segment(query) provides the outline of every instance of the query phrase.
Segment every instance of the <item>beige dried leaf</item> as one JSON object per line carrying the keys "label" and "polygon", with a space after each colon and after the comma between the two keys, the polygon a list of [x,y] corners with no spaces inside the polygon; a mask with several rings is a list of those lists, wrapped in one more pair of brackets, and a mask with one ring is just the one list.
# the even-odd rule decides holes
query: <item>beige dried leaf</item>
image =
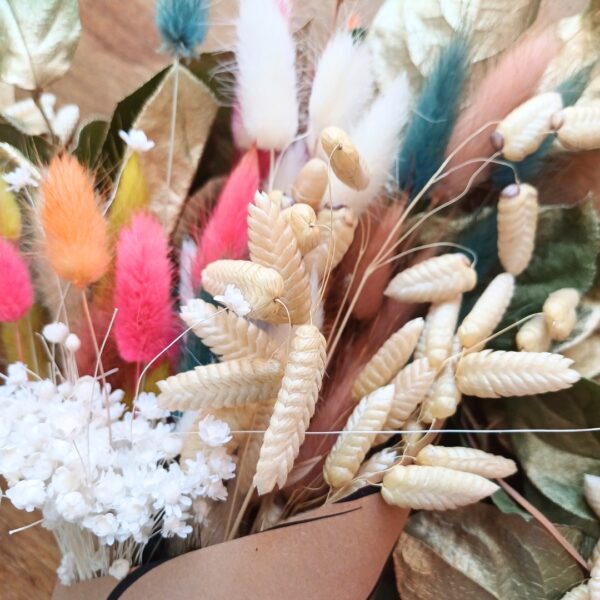
{"label": "beige dried leaf", "polygon": [[320,229],[317,225],[317,217],[315,212],[310,205],[303,203],[298,203],[284,210],[283,214],[291,228],[294,234],[301,255],[305,255],[316,247],[320,243],[321,233]]}
{"label": "beige dried leaf", "polygon": [[547,92],[533,97],[526,101],[511,112],[497,127],[492,136],[492,142],[495,148],[501,152],[506,159],[513,161],[521,161],[536,151],[552,130],[551,121],[553,116],[562,109],[562,96],[557,92]]}
{"label": "beige dried leaf", "polygon": [[232,284],[239,288],[244,298],[250,305],[252,309],[248,316],[253,318],[269,320],[275,318],[282,309],[281,305],[276,301],[281,297],[284,291],[284,281],[281,275],[275,270],[250,261],[234,260],[218,260],[209,264],[202,272],[202,285],[205,290],[212,295],[223,295],[228,285]]}
{"label": "beige dried leaf", "polygon": [[591,150],[600,148],[600,106],[596,105],[589,106],[570,106],[555,114],[552,121],[552,126],[556,131],[557,138],[561,145],[566,149],[574,151]]}
{"label": "beige dried leaf", "polygon": [[519,328],[516,338],[516,345],[519,350],[531,352],[545,352],[549,350],[551,343],[550,335],[543,315],[535,315]]}
{"label": "beige dried leaf", "polygon": [[354,400],[358,400],[381,386],[388,384],[391,380],[405,365],[413,351],[423,329],[424,321],[421,317],[408,322],[390,337],[378,350],[361,371],[355,381],[352,390],[352,396]]}
{"label": "beige dried leaf", "polygon": [[160,390],[159,403],[162,408],[170,410],[191,410],[227,408],[249,404],[273,397],[279,388],[283,369],[281,363],[274,359],[257,359],[244,358],[225,362],[199,366],[192,370],[174,375],[157,383]]}
{"label": "beige dried leaf", "polygon": [[338,437],[325,462],[323,470],[323,475],[327,484],[334,488],[339,488],[350,483],[359,470],[361,464],[377,436],[377,432],[381,430],[388,417],[391,408],[394,395],[394,385],[388,385],[372,392],[361,400],[350,416],[343,431]]}
{"label": "beige dried leaf", "polygon": [[310,205],[316,212],[319,208],[326,190],[328,182],[328,169],[326,163],[318,158],[312,158],[302,167],[295,180],[292,187],[292,196],[297,203],[304,203]]}
{"label": "beige dried leaf", "polygon": [[399,465],[392,468],[384,477],[381,493],[385,501],[389,504],[405,508],[433,510],[448,510],[474,503],[496,492],[500,488],[487,479],[475,474],[457,471],[443,467],[423,466],[405,466]]}
{"label": "beige dried leaf", "polygon": [[452,299],[438,304],[433,304],[430,308],[426,319],[427,323],[425,342],[425,354],[431,366],[437,368],[441,367],[443,363],[451,354],[456,326],[458,319],[462,298],[461,294]]}
{"label": "beige dried leaf", "polygon": [[331,126],[326,128],[321,132],[320,141],[327,158],[329,159],[332,170],[340,181],[352,189],[359,191],[366,189],[369,184],[370,178],[368,165],[356,148],[349,137],[341,128]]}
{"label": "beige dried leaf", "polygon": [[[218,108],[218,103],[210,89],[185,67],[180,65],[170,69],[153,95],[149,98],[136,119],[133,127],[144,131],[148,138],[156,143],[151,151],[139,154],[139,162],[150,191],[150,196],[147,208],[161,223],[167,234],[171,233],[176,225],[195,173]],[[171,114],[175,76],[175,68],[178,71],[177,117],[176,122],[171,183],[167,188],[167,175],[171,128],[170,119],[166,116]]]}
{"label": "beige dried leaf", "polygon": [[517,469],[515,462],[504,457],[488,453],[479,449],[463,447],[449,447],[428,445],[419,452],[416,457],[416,464],[420,465],[444,467],[455,470],[472,473],[487,478],[505,478],[515,473]]}
{"label": "beige dried leaf", "polygon": [[316,327],[311,325],[301,325],[294,331],[283,379],[261,449],[254,482],[260,496],[267,493],[277,485],[282,488],[293,465],[311,418],[314,412],[325,368],[326,352],[326,340]]}
{"label": "beige dried leaf", "polygon": [[472,290],[475,286],[477,278],[469,260],[464,254],[456,253],[454,254],[446,254],[425,260],[397,274],[389,283],[384,294],[400,302],[442,302],[451,299],[464,292]]}
{"label": "beige dried leaf", "polygon": [[573,361],[558,354],[543,352],[510,352],[485,350],[466,355],[459,361],[456,375],[458,386],[463,394],[486,398],[496,398],[506,396],[520,396],[538,394],[569,388],[579,380],[580,376],[576,371],[570,368]]}
{"label": "beige dried leaf", "polygon": [[294,325],[308,322],[310,318],[311,294],[310,281],[292,229],[281,212],[280,206],[266,195],[256,192],[254,205],[249,204],[248,231],[248,244],[251,260],[255,263],[273,269],[279,273],[285,285],[280,298],[288,310],[286,312],[280,304],[280,310],[264,319],[276,323],[287,323],[289,318]]}
{"label": "beige dried leaf", "polygon": [[458,337],[463,347],[468,348],[478,345],[479,350],[482,346],[477,344],[488,338],[494,331],[502,319],[511,300],[514,290],[514,276],[509,273],[502,273],[494,278],[481,295],[458,329]]}
{"label": "beige dried leaf", "polygon": [[220,309],[201,299],[191,299],[181,308],[180,317],[205,344],[225,361],[243,358],[272,358],[276,353],[279,344],[264,331],[246,319],[237,315],[231,311]]}
{"label": "beige dried leaf", "polygon": [[498,203],[497,225],[498,229],[498,250],[500,261],[505,270],[515,276],[520,275],[527,267],[531,259],[535,243],[538,215],[538,196],[537,191],[534,187],[527,184],[512,184],[505,188],[501,193]]}
{"label": "beige dried leaf", "polygon": [[543,313],[548,331],[550,336],[553,340],[563,341],[567,339],[575,327],[577,320],[577,316],[576,309],[580,301],[581,297],[578,291],[573,288],[562,288],[550,294],[543,305]]}

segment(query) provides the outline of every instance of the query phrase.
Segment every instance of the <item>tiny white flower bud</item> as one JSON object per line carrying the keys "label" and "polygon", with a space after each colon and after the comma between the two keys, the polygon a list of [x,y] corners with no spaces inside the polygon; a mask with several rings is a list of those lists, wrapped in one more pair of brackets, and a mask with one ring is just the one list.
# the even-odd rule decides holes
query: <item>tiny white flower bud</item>
{"label": "tiny white flower bud", "polygon": [[79,350],[81,346],[81,342],[79,338],[76,334],[70,333],[67,337],[64,343],[65,348],[70,352],[75,353]]}
{"label": "tiny white flower bud", "polygon": [[43,327],[42,333],[44,338],[48,341],[55,344],[61,344],[65,342],[70,333],[68,327],[64,323],[60,322],[55,322],[47,325]]}

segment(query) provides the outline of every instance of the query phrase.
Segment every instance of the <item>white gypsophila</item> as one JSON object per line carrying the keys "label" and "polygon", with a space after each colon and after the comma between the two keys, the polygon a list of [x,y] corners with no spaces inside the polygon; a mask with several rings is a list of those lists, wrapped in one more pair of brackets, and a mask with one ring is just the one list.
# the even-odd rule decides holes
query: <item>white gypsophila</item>
{"label": "white gypsophila", "polygon": [[75,353],[79,350],[81,346],[81,342],[79,337],[75,333],[71,333],[65,338],[64,345],[67,350],[73,353]]}
{"label": "white gypsophila", "polygon": [[238,316],[243,317],[247,315],[251,312],[251,307],[250,305],[243,295],[242,291],[236,286],[232,284],[228,284],[225,289],[224,294],[214,296],[214,300],[222,304],[237,314]]}
{"label": "white gypsophila", "polygon": [[3,175],[2,178],[8,185],[7,190],[10,191],[19,192],[26,187],[38,187],[38,183],[29,169],[25,165],[20,165],[13,170]]}
{"label": "white gypsophila", "polygon": [[[168,420],[169,413],[159,408],[154,394],[144,393],[138,397],[134,414],[123,404],[124,392],[102,386],[90,376],[57,384],[49,380],[30,381],[24,364],[11,364],[0,390],[0,475],[6,479],[8,486],[4,494],[17,508],[28,511],[41,508],[44,526],[55,533],[66,553],[59,569],[60,581],[71,582],[109,571],[108,551],[99,552],[98,548],[112,546],[116,551],[114,565],[118,559],[142,555],[135,544],[145,545],[152,535],[186,537],[192,530],[190,523],[201,523],[207,511],[207,500],[225,500],[227,494],[224,482],[235,475],[235,463],[224,446],[231,438],[228,425],[214,418],[206,419],[198,433],[200,439],[197,455],[180,466],[176,461],[182,447],[182,436]],[[67,552],[76,546],[89,548],[88,562],[78,560],[74,565]],[[199,513],[193,509],[203,507]]]}
{"label": "white gypsophila", "polygon": [[65,323],[59,322],[55,322],[47,324],[43,327],[42,333],[43,337],[48,341],[55,344],[63,344],[66,340],[70,333],[69,329]]}
{"label": "white gypsophila", "polygon": [[57,575],[60,581],[64,586],[68,586],[73,584],[76,580],[75,567],[75,560],[74,555],[70,552],[66,552],[62,557],[61,562],[57,570]]}
{"label": "white gypsophila", "polygon": [[116,579],[120,580],[124,578],[128,573],[130,569],[130,564],[127,560],[123,559],[116,559],[111,565],[107,573]]}
{"label": "white gypsophila", "polygon": [[132,151],[145,153],[155,147],[155,142],[148,139],[144,131],[142,130],[132,128],[127,132],[121,129],[118,133],[119,137],[123,140]]}

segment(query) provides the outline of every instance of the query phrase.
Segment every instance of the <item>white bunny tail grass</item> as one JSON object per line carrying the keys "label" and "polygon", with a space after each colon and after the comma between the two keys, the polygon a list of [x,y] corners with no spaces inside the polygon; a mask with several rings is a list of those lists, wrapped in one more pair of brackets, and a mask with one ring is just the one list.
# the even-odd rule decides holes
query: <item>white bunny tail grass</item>
{"label": "white bunny tail grass", "polygon": [[237,90],[244,129],[259,148],[267,150],[282,150],[294,139],[298,126],[298,109],[295,61],[295,45],[287,21],[278,6],[276,0],[241,0],[237,25],[237,35],[236,56],[238,69]]}

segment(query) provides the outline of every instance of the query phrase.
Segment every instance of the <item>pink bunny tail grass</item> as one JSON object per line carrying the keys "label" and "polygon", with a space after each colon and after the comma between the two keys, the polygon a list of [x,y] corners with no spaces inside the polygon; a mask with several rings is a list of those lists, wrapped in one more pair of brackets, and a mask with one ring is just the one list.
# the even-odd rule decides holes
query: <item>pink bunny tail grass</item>
{"label": "pink bunny tail grass", "polygon": [[26,314],[33,304],[33,289],[28,268],[18,251],[11,243],[4,239],[0,238],[0,322],[13,322],[18,320]]}
{"label": "pink bunny tail grass", "polygon": [[[483,79],[474,91],[468,107],[462,112],[457,121],[446,151],[446,157],[455,151],[460,144],[488,123],[501,120],[516,107],[535,94],[538,83],[548,65],[561,49],[561,43],[552,27],[541,31],[535,27],[505,52],[496,65]],[[495,152],[490,137],[496,127],[491,124],[460,149],[446,167],[447,171],[469,160],[487,158]],[[444,197],[454,197],[463,191],[472,175],[481,167],[481,163],[474,163],[458,169],[443,179],[436,191]],[[484,169],[476,181],[480,181],[487,175]]]}
{"label": "pink bunny tail grass", "polygon": [[203,232],[198,244],[198,249],[192,269],[192,281],[195,286],[199,285],[201,278],[202,270],[213,261],[224,258],[233,259],[242,259],[247,253],[247,225],[248,205],[252,202],[260,182],[258,154],[256,148],[251,148],[244,155],[229,177],[220,195],[215,208]]}
{"label": "pink bunny tail grass", "polygon": [[175,321],[171,297],[172,268],[168,255],[168,242],[160,224],[152,216],[142,213],[134,217],[130,225],[122,230],[118,240],[115,281],[115,306],[118,310],[114,332],[118,350],[121,357],[127,362],[148,362],[158,354],[172,341],[175,330]]}

